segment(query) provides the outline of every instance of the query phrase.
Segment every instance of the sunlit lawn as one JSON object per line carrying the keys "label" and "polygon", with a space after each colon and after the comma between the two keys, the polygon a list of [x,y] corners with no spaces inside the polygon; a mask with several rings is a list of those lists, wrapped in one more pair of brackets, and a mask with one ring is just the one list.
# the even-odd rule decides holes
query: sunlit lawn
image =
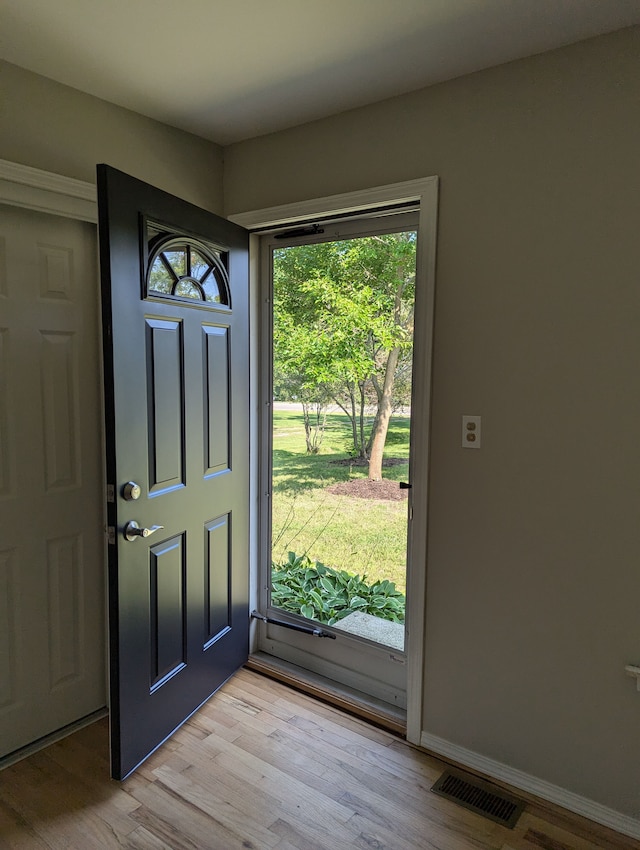
{"label": "sunlit lawn", "polygon": [[[328,417],[324,440],[318,455],[306,454],[303,418],[301,413],[275,410],[274,414],[272,526],[273,556],[275,562],[285,560],[288,552],[307,553],[310,558],[353,574],[366,575],[369,581],[388,579],[395,582],[398,589],[405,592],[407,501],[369,500],[331,494],[324,489],[334,483],[358,477],[367,477],[367,467],[334,463],[348,459],[350,428],[346,415],[333,414]],[[392,419],[385,450],[385,457],[406,458],[406,463],[383,468],[383,477],[393,480],[406,480],[408,468],[409,440],[409,420],[406,416]]]}

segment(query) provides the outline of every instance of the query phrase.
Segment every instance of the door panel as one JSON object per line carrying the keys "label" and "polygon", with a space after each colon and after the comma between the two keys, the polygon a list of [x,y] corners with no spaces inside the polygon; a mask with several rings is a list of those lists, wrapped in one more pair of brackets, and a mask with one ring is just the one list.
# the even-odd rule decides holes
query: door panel
{"label": "door panel", "polygon": [[205,647],[211,644],[231,626],[231,566],[229,558],[230,552],[230,515],[225,515],[205,525],[207,558],[205,572]]}
{"label": "door panel", "polygon": [[184,476],[184,377],[182,365],[182,323],[178,321],[165,321],[146,318],[146,340],[149,467],[149,493],[155,496],[170,489],[185,485]]}
{"label": "door panel", "polygon": [[[112,771],[115,778],[124,778],[195,711],[248,657],[248,235],[243,229],[110,168],[99,165],[98,172],[107,408],[108,476],[115,498],[109,506],[109,525],[114,529],[110,557]],[[124,528],[132,520],[154,535],[126,540]],[[124,485],[131,480],[140,486],[140,498],[128,501]]]}
{"label": "door panel", "polygon": [[89,224],[11,207],[0,207],[0,758],[103,708],[106,702],[104,600],[104,541],[103,534],[98,334],[98,303],[95,230]]}
{"label": "door panel", "polygon": [[229,336],[227,327],[205,327],[203,328],[205,348],[205,389],[206,393],[205,430],[207,442],[207,452],[206,475],[212,475],[229,469],[229,453],[230,445],[229,422]]}
{"label": "door panel", "polygon": [[176,673],[186,664],[187,658],[186,607],[186,567],[184,537],[182,534],[150,548],[150,657],[152,665],[150,673],[150,689],[152,693],[166,679]]}

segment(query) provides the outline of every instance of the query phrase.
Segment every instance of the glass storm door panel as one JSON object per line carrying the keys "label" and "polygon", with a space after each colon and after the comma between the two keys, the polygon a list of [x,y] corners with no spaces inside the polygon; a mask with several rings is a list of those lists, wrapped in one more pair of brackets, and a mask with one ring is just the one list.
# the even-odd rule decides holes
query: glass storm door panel
{"label": "glass storm door panel", "polygon": [[270,495],[265,521],[265,558],[272,565],[264,583],[269,589],[265,602],[269,617],[307,628],[313,635],[271,623],[262,625],[261,649],[401,709],[405,708],[405,617],[412,374],[417,214],[407,213],[349,222],[325,223],[305,234],[304,228],[263,237],[266,270],[271,286],[265,333],[271,348],[271,373],[263,381],[271,400],[268,428],[270,440],[263,469]]}
{"label": "glass storm door panel", "polygon": [[98,166],[98,175],[105,359],[108,507],[110,533],[109,573],[112,775],[120,780],[134,770],[244,663],[248,654],[248,235],[242,228],[106,166]]}

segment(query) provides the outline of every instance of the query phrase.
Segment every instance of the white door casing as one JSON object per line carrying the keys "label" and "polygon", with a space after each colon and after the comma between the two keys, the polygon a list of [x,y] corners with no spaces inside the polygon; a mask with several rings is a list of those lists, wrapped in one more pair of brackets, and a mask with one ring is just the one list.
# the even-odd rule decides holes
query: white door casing
{"label": "white door casing", "polygon": [[[407,740],[419,744],[422,727],[424,688],[425,628],[429,459],[429,429],[430,425],[438,196],[438,178],[433,176],[415,180],[231,215],[230,219],[253,232],[251,243],[251,290],[255,294],[253,325],[259,324],[258,305],[266,296],[263,284],[264,270],[260,263],[260,233],[281,225],[309,223],[324,216],[335,216],[392,207],[415,201],[419,202],[419,213],[416,279],[411,467],[409,473],[412,489],[413,520],[409,523],[407,585],[406,638]],[[261,556],[261,544],[256,533],[252,539],[252,601],[259,603],[258,566]],[[266,354],[254,336],[252,359],[254,409],[261,390],[255,377],[259,372],[258,366]],[[254,422],[252,437],[263,453],[270,449],[265,435],[260,435]],[[257,629],[254,628],[252,649],[257,649]],[[259,483],[256,476],[252,483],[257,498]]]}

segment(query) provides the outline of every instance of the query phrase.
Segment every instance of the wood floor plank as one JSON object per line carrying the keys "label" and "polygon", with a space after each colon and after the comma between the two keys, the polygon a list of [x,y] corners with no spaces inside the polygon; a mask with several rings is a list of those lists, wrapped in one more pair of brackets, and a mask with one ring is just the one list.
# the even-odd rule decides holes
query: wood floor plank
{"label": "wood floor plank", "polygon": [[[382,819],[378,822],[384,826],[419,816],[423,817],[434,835],[439,835],[446,846],[445,835],[450,832],[454,841],[459,843],[473,837],[485,843],[489,841],[496,828],[493,823],[463,809],[457,808],[453,827],[448,815],[442,813],[442,809],[453,805],[429,793],[428,786],[417,784],[413,776],[401,778],[392,775],[385,777],[380,769],[371,771],[367,762],[361,764],[359,770],[344,770],[343,753],[338,749],[320,745],[312,750],[313,772],[304,771],[304,761],[309,762],[310,748],[309,739],[301,735],[298,739],[283,737],[281,733],[274,733],[269,737],[276,740],[278,745],[260,740],[259,736],[244,736],[237,741],[238,746],[249,749],[256,755],[289,771],[314,789],[345,802],[351,793],[353,799],[360,799],[364,794],[370,802],[370,808],[375,807]],[[440,763],[434,771],[429,784],[443,771]],[[303,767],[298,768],[295,755],[299,750]]]}
{"label": "wood floor plank", "polygon": [[382,790],[386,799],[397,804],[405,811],[421,812],[432,807],[442,807],[442,802],[437,798],[429,794],[429,789],[442,770],[442,765],[432,766],[432,772],[426,782],[411,775],[400,776],[396,773],[388,773],[381,761],[373,771],[368,762],[352,754],[303,734],[293,726],[284,732],[275,732],[270,736],[279,745],[279,749],[287,753],[302,751],[306,757],[312,756],[314,766],[320,776],[329,780],[346,789],[350,789],[360,793],[365,789],[372,793]]}
{"label": "wood floor plank", "polygon": [[534,798],[513,831],[432,794],[429,789],[446,766],[438,759],[406,744],[401,739],[254,672],[243,669],[128,779],[120,784],[108,778],[108,725],[105,719],[0,772],[0,850],[301,850],[640,850],[640,843]]}
{"label": "wood floor plank", "polygon": [[[274,743],[273,736],[246,735],[238,739],[236,744],[262,760],[291,774],[318,793],[339,801],[358,814],[365,815],[380,826],[389,829],[393,829],[393,824],[401,821],[406,824],[408,818],[420,819],[424,826],[428,822],[423,815],[428,809],[424,804],[424,791],[419,804],[410,813],[406,805],[406,797],[401,794],[394,799],[389,797],[383,784],[379,781],[371,783],[373,789],[366,789],[349,774],[340,773],[338,763],[328,761],[329,769],[319,772],[314,763],[312,771],[309,767],[309,752],[303,740],[296,742],[288,741],[286,746],[281,746],[281,738]],[[407,838],[415,837],[415,831],[407,830]],[[367,803],[363,799],[363,795],[367,796]]]}
{"label": "wood floor plank", "polygon": [[[304,710],[311,710],[314,716],[329,719],[337,719],[343,729],[354,729],[362,737],[381,742],[386,740],[390,742],[397,739],[395,735],[365,722],[342,711],[337,707],[319,702],[310,695],[292,689],[282,683],[275,680],[268,680],[270,684],[270,692],[280,701],[280,705],[285,708],[291,705]],[[237,674],[242,687],[249,681],[248,677],[257,675],[247,670],[242,670]],[[287,688],[288,694],[282,699],[282,691],[277,688]]]}
{"label": "wood floor plank", "polygon": [[586,819],[545,803],[539,803],[528,804],[525,822],[534,829],[543,832],[547,829],[552,835],[557,828],[562,834],[570,836],[572,841],[578,845],[579,850],[581,841],[587,841],[587,848],[592,844],[599,850],[640,850],[640,842],[618,834],[609,829],[601,827]]}
{"label": "wood floor plank", "polygon": [[237,836],[250,841],[260,848],[272,848],[279,842],[279,838],[265,827],[262,822],[247,818],[244,810],[244,800],[236,800],[236,806],[219,794],[213,792],[211,787],[204,788],[190,777],[161,765],[155,772],[159,782],[178,796],[197,808]]}
{"label": "wood floor plank", "polygon": [[37,835],[30,824],[19,813],[15,811],[4,801],[0,801],[0,847],[4,850],[49,850],[49,845]]}
{"label": "wood floor plank", "polygon": [[156,836],[151,833],[143,827],[139,827],[127,836],[125,842],[122,846],[128,850],[172,850],[171,846]]}
{"label": "wood floor plank", "polygon": [[272,829],[275,833],[285,840],[285,844],[296,848],[296,850],[333,850],[332,846],[320,842],[316,837],[310,838],[306,837],[286,820],[280,818],[273,824]]}
{"label": "wood floor plank", "polygon": [[367,834],[378,835],[378,840],[382,840],[381,836],[386,836],[387,842],[390,836],[396,836],[414,847],[436,847],[440,850],[462,850],[497,847],[495,838],[500,828],[478,829],[475,823],[466,828],[461,823],[453,826],[451,822],[444,824],[439,823],[425,813],[408,812],[397,806],[390,808],[377,797],[369,802],[350,794],[348,800],[357,813],[354,821],[362,825],[362,830]]}
{"label": "wood floor plank", "polygon": [[536,850],[603,850],[606,840],[602,837],[600,843],[596,844],[593,840],[571,832],[556,825],[525,812],[519,825],[523,833],[523,840]]}
{"label": "wood floor plank", "polygon": [[[57,781],[47,774],[35,763],[39,753],[22,762],[7,769],[11,774],[10,782],[3,781],[0,785],[0,794],[3,800],[28,823],[33,831],[44,843],[54,847],[82,848],[89,850],[118,845],[121,822],[117,822],[115,828],[100,816],[99,805],[103,800],[93,797],[91,793],[78,792],[78,787],[65,781]],[[125,835],[137,825],[132,821],[121,834]]]}
{"label": "wood floor plank", "polygon": [[353,813],[350,809],[324,797],[317,795],[314,790],[282,771],[275,768],[236,748],[220,755],[215,759],[220,766],[248,782],[253,782],[257,787],[261,787],[280,801],[280,805],[286,805],[287,799],[296,799],[299,809],[313,809],[329,823],[346,823]]}
{"label": "wood floor plank", "polygon": [[[378,728],[360,719],[346,714],[333,706],[322,704],[307,694],[299,692],[292,692],[295,696],[281,700],[277,690],[271,692],[279,696],[277,700],[271,700],[271,704],[262,706],[273,712],[280,711],[283,715],[296,713],[291,711],[292,707],[302,706],[306,708],[317,709],[316,716],[331,718],[335,716],[343,723],[343,728],[356,730],[363,737],[381,742],[396,740],[396,736],[384,730]],[[264,691],[261,684],[256,685],[255,680],[248,678],[256,675],[244,669],[232,680],[232,684],[246,693],[256,695],[259,700],[264,698]],[[277,686],[283,687],[282,683],[274,682]]]}
{"label": "wood floor plank", "polygon": [[129,791],[142,805],[132,815],[150,833],[166,843],[174,850],[244,850],[255,845],[248,839],[236,836],[217,821],[187,801],[174,795],[170,789],[158,782],[139,782]]}

